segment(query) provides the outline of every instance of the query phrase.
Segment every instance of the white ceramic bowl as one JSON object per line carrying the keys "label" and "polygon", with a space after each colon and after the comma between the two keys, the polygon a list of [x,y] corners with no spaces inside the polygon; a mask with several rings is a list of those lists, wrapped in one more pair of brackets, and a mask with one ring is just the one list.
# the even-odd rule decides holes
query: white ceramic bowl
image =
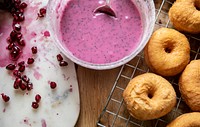
{"label": "white ceramic bowl", "polygon": [[62,45],[60,37],[60,28],[59,24],[62,17],[62,13],[64,10],[66,5],[69,0],[50,0],[48,4],[47,11],[47,18],[49,18],[49,22],[52,29],[51,30],[53,37],[55,40],[56,44],[61,51],[71,60],[76,63],[84,67],[92,69],[101,70],[110,69],[121,66],[122,65],[128,62],[134,58],[137,54],[141,52],[147,43],[153,31],[155,22],[155,8],[153,0],[133,0],[131,1],[135,4],[139,11],[141,15],[143,26],[143,33],[141,36],[140,42],[139,43],[135,50],[129,55],[115,62],[103,64],[96,64],[87,62],[77,58],[78,57],[73,56],[71,52]]}

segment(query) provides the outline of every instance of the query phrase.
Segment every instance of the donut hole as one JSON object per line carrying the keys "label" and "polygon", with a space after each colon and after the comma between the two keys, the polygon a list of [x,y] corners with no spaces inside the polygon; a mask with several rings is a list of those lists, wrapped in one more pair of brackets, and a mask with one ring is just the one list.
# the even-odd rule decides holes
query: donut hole
{"label": "donut hole", "polygon": [[148,96],[147,94],[148,98],[152,99],[153,98],[153,94],[149,93],[148,92]]}
{"label": "donut hole", "polygon": [[167,47],[164,49],[166,53],[171,53],[173,49],[172,47]]}
{"label": "donut hole", "polygon": [[154,93],[155,91],[151,89],[147,92],[147,95],[150,100],[151,99],[154,97]]}

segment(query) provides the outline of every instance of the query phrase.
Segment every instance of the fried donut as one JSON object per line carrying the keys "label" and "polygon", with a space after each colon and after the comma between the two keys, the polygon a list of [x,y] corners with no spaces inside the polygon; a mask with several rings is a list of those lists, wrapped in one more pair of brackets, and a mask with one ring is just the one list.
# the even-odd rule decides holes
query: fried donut
{"label": "fried donut", "polygon": [[182,96],[188,106],[194,111],[200,111],[200,60],[194,60],[190,62],[191,63],[187,65],[181,76],[179,80],[179,88]]}
{"label": "fried donut", "polygon": [[180,31],[184,31],[190,33],[195,33],[193,34],[200,33],[200,10],[199,12],[200,6],[200,0],[176,0],[176,1],[172,6],[169,11],[169,16],[170,20],[175,28]]}
{"label": "fried donut", "polygon": [[194,113],[187,113],[182,115],[178,117],[174,120],[168,125],[165,127],[200,127],[200,113],[196,112],[192,112]]}
{"label": "fried donut", "polygon": [[151,73],[148,73],[137,76],[131,80],[126,88],[123,93],[123,98],[130,115],[137,119],[142,120],[149,120],[158,118],[163,116],[170,112],[175,105],[176,103],[176,94],[171,84],[165,79],[158,75]]}
{"label": "fried donut", "polygon": [[184,70],[184,69],[189,62],[190,60],[190,47],[189,43],[187,39],[184,35],[173,29],[167,28],[160,28],[154,32],[147,45],[145,46],[144,51],[145,60],[150,69],[154,72],[160,75],[165,76],[172,76],[176,75]]}

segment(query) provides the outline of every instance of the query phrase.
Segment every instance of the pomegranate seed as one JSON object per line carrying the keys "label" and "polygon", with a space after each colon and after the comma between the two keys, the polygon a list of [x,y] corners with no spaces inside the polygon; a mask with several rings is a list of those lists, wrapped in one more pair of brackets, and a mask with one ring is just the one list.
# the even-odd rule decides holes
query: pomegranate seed
{"label": "pomegranate seed", "polygon": [[63,59],[62,55],[60,54],[57,55],[57,60],[60,61],[64,60]]}
{"label": "pomegranate seed", "polygon": [[21,72],[24,72],[25,70],[25,65],[21,65],[23,66],[20,66],[18,70]]}
{"label": "pomegranate seed", "polygon": [[67,66],[69,64],[65,61],[60,61],[59,65],[62,66]]}
{"label": "pomegranate seed", "polygon": [[26,64],[24,63],[26,62],[22,61],[18,63],[18,66],[24,66]]}
{"label": "pomegranate seed", "polygon": [[9,70],[14,70],[16,67],[16,65],[12,64],[10,64],[6,66],[6,69]]}
{"label": "pomegranate seed", "polygon": [[24,9],[21,9],[20,7],[19,12],[23,14],[24,13]]}
{"label": "pomegranate seed", "polygon": [[25,46],[25,40],[22,40],[18,41],[18,44],[21,46]]}
{"label": "pomegranate seed", "polygon": [[21,52],[21,49],[17,46],[13,46],[12,50],[14,51]]}
{"label": "pomegranate seed", "polygon": [[41,98],[41,97],[38,93],[35,97],[35,100],[38,104],[40,102]]}
{"label": "pomegranate seed", "polygon": [[20,31],[21,29],[21,25],[17,23],[15,25],[14,23],[13,29],[16,31]]}
{"label": "pomegranate seed", "polygon": [[42,8],[39,10],[38,17],[44,17],[46,13],[46,9],[44,8]]}
{"label": "pomegranate seed", "polygon": [[33,64],[34,63],[34,59],[32,58],[28,58],[27,64]]}
{"label": "pomegranate seed", "polygon": [[20,4],[21,2],[21,0],[14,0],[14,3]]}
{"label": "pomegranate seed", "polygon": [[36,54],[37,52],[37,47],[35,46],[31,48],[33,54]]}
{"label": "pomegranate seed", "polygon": [[22,91],[26,90],[27,86],[23,83],[22,82],[19,86]]}
{"label": "pomegranate seed", "polygon": [[14,70],[13,73],[13,75],[19,78],[21,78],[21,74],[18,70]]}
{"label": "pomegranate seed", "polygon": [[4,93],[0,94],[2,95],[2,99],[6,102],[8,102],[10,99],[10,97],[4,94]]}
{"label": "pomegranate seed", "polygon": [[17,33],[16,38],[18,41],[21,40],[21,39],[23,35],[21,33]]}
{"label": "pomegranate seed", "polygon": [[31,80],[25,75],[23,75],[22,78],[23,81],[27,83]]}
{"label": "pomegranate seed", "polygon": [[40,105],[36,102],[32,102],[32,108],[37,109],[39,106]]}
{"label": "pomegranate seed", "polygon": [[10,38],[13,40],[15,40],[17,35],[17,32],[13,30],[10,34]]}
{"label": "pomegranate seed", "polygon": [[21,22],[25,20],[25,18],[23,14],[19,14],[18,16],[20,22],[21,20]]}
{"label": "pomegranate seed", "polygon": [[13,21],[15,22],[19,22],[19,17],[15,14],[13,14],[13,19],[14,17]]}
{"label": "pomegranate seed", "polygon": [[20,5],[20,9],[25,9],[27,6],[28,5],[24,2],[23,1]]}
{"label": "pomegranate seed", "polygon": [[20,4],[18,3],[14,3],[14,7],[17,9],[21,8],[20,7]]}
{"label": "pomegranate seed", "polygon": [[30,91],[33,89],[33,84],[29,82],[28,84],[27,82],[27,90]]}
{"label": "pomegranate seed", "polygon": [[12,50],[15,45],[14,43],[10,43],[7,47],[8,50]]}
{"label": "pomegranate seed", "polygon": [[46,13],[46,9],[45,8],[41,8],[40,10],[40,14],[45,15]]}
{"label": "pomegranate seed", "polygon": [[50,87],[53,89],[55,89],[57,85],[55,82],[50,82]]}
{"label": "pomegranate seed", "polygon": [[20,52],[13,50],[12,52],[11,50],[10,56],[12,60],[17,60],[20,56]]}
{"label": "pomegranate seed", "polygon": [[22,84],[22,80],[20,78],[16,78],[16,79],[13,86],[15,89],[18,89],[21,84]]}

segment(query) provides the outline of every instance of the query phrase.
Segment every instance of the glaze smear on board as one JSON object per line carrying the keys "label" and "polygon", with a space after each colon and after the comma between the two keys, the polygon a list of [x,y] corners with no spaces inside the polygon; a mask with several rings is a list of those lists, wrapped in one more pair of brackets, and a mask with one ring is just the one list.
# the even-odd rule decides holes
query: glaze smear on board
{"label": "glaze smear on board", "polygon": [[109,15],[102,14],[94,15],[93,10],[97,7],[105,3],[105,1],[101,0],[70,0],[64,10],[60,25],[64,47],[68,49],[74,56],[84,61],[97,64],[101,64],[114,62],[119,60],[130,54],[136,47],[140,39],[142,31],[142,24],[140,15],[136,7],[131,0],[112,0],[111,5],[112,3],[112,8],[116,11],[117,17],[116,19],[108,16]]}

